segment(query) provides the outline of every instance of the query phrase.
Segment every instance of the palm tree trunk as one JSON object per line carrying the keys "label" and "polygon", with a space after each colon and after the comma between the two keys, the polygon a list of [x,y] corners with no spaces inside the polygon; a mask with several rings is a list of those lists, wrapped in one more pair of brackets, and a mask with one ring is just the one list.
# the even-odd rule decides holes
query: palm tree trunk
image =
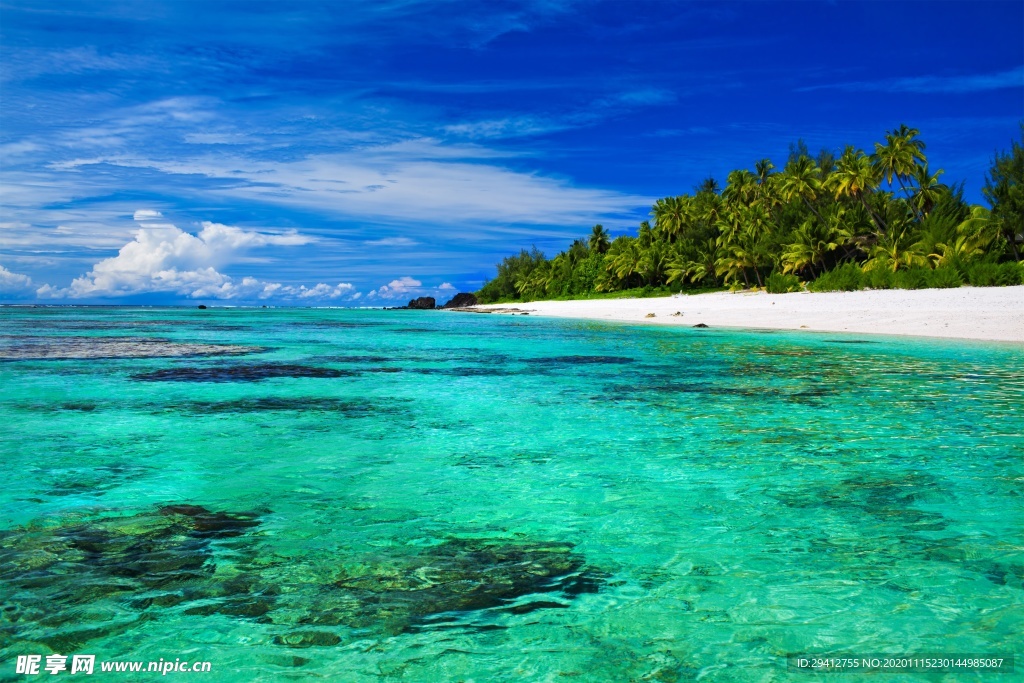
{"label": "palm tree trunk", "polygon": [[879,216],[873,211],[866,201],[863,193],[858,193],[860,200],[872,219],[872,220],[882,232],[886,232],[886,226]]}
{"label": "palm tree trunk", "polygon": [[820,214],[810,203],[805,197],[801,197],[806,205],[823,224],[826,223]]}

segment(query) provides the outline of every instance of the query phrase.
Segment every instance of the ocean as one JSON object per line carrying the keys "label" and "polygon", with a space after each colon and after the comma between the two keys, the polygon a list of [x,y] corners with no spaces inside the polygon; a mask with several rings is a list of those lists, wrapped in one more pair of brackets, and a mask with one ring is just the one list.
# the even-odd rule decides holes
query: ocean
{"label": "ocean", "polygon": [[[756,681],[819,680],[789,667],[787,656],[1024,653],[1024,348],[1018,345],[854,335],[676,328],[443,312],[325,309],[47,308],[0,308],[0,453],[4,461],[0,530],[0,679],[15,678],[18,657],[91,656],[100,676],[104,662],[210,662],[206,680],[479,681]],[[930,674],[929,680],[990,680],[985,673]],[[922,680],[907,672],[885,680]]]}

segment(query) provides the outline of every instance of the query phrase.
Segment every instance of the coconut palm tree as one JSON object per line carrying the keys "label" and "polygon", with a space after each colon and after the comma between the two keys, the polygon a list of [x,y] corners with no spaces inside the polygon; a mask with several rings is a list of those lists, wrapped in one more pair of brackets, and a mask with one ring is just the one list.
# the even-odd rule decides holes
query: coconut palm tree
{"label": "coconut palm tree", "polygon": [[871,207],[867,201],[867,195],[877,189],[880,177],[877,169],[862,150],[856,149],[852,146],[847,146],[837,163],[836,169],[829,179],[829,189],[834,190],[836,200],[844,196],[860,201],[880,231],[885,231],[886,227],[883,219]]}
{"label": "coconut palm tree", "polygon": [[688,210],[687,197],[683,196],[669,197],[657,200],[651,212],[655,220],[654,227],[660,235],[664,235],[668,242],[673,242],[684,233],[688,220]]}
{"label": "coconut palm tree", "polygon": [[588,242],[588,248],[592,251],[601,254],[606,253],[610,245],[609,233],[601,224],[597,224],[592,229]]}
{"label": "coconut palm tree", "polygon": [[928,215],[944,193],[948,192],[949,188],[937,180],[945,172],[940,169],[932,176],[926,163],[916,167],[915,176],[917,183],[917,190],[911,202],[921,219]]}
{"label": "coconut palm tree", "polygon": [[828,225],[808,219],[793,233],[793,242],[785,246],[785,250],[782,254],[783,273],[793,272],[798,273],[808,268],[812,277],[816,277],[815,264],[820,262],[824,271],[825,256],[840,246],[839,236],[834,228]]}
{"label": "coconut palm tree", "polygon": [[821,215],[811,202],[817,199],[818,194],[821,189],[820,170],[811,159],[805,156],[800,156],[787,164],[780,181],[779,191],[783,199],[788,202],[799,199],[821,220]]}
{"label": "coconut palm tree", "polygon": [[902,123],[899,129],[887,132],[885,137],[886,143],[875,143],[875,152],[872,156],[872,162],[891,186],[894,177],[909,200],[912,195],[906,184],[916,175],[916,166],[918,162],[923,164],[927,161],[924,154],[925,144],[920,140],[916,138],[920,131],[908,127]]}
{"label": "coconut palm tree", "polygon": [[742,170],[734,170],[728,175],[726,188],[722,192],[722,197],[728,201],[740,203],[749,206],[754,200],[757,195],[758,185],[758,177],[748,170],[744,169]]}

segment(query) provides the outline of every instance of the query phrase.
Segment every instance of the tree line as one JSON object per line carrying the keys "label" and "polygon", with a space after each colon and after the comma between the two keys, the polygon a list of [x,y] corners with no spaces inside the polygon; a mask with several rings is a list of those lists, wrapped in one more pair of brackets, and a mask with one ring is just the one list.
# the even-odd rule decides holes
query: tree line
{"label": "tree line", "polygon": [[911,288],[974,285],[1024,284],[1024,125],[1020,142],[1013,141],[1009,150],[995,155],[982,192],[989,206],[973,205],[963,199],[963,183],[948,185],[941,182],[942,170],[931,171],[919,130],[902,125],[875,145],[872,154],[849,145],[838,154],[826,149],[813,156],[802,141],[791,146],[787,162],[780,170],[767,158],[729,174],[722,189],[713,177],[702,181],[691,193],[659,199],[635,234],[612,238],[601,224],[550,260],[535,247],[504,258],[497,266],[497,274],[476,293],[481,302],[574,297],[605,292],[764,288],[772,292],[897,287]]}

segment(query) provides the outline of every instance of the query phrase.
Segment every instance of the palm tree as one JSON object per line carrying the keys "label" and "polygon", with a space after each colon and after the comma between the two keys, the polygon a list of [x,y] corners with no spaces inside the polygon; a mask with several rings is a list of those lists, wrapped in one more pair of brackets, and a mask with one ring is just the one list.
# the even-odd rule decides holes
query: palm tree
{"label": "palm tree", "polygon": [[792,272],[796,273],[808,268],[812,277],[816,277],[814,265],[821,262],[823,270],[826,255],[840,246],[837,233],[834,229],[821,223],[808,219],[793,233],[794,242],[787,245],[782,255],[783,273]]}
{"label": "palm tree", "polygon": [[592,232],[588,241],[588,246],[591,251],[601,254],[607,253],[610,244],[609,233],[601,224],[597,224],[592,228]]}
{"label": "palm tree", "polygon": [[808,208],[821,220],[821,216],[811,203],[817,198],[818,192],[821,188],[821,183],[819,175],[820,170],[809,157],[801,156],[787,164],[784,170],[779,189],[783,199],[788,202],[794,199],[801,199]]}
{"label": "palm tree", "polygon": [[835,172],[831,175],[829,185],[835,192],[835,199],[845,196],[860,201],[880,231],[885,231],[886,227],[884,221],[870,206],[867,201],[866,196],[878,187],[879,177],[877,169],[871,162],[864,152],[851,146],[847,146],[839,160]]}
{"label": "palm tree", "polygon": [[759,184],[764,185],[775,166],[768,157],[755,162],[755,169]]}
{"label": "palm tree", "polygon": [[863,270],[884,269],[895,272],[901,268],[907,268],[920,265],[927,265],[928,261],[925,256],[918,251],[913,231],[908,221],[896,226],[890,221],[891,230],[878,236],[878,240],[870,249],[870,257],[863,265]]}
{"label": "palm tree", "polygon": [[922,220],[929,213],[944,193],[948,191],[948,187],[938,181],[939,176],[945,172],[941,169],[937,171],[935,175],[931,175],[926,163],[916,168],[917,191],[913,198],[912,203]]}
{"label": "palm tree", "polygon": [[718,184],[714,177],[710,176],[702,181],[695,189],[695,193],[700,194],[704,193],[713,194],[718,194],[720,189]]}
{"label": "palm tree", "polygon": [[684,233],[688,220],[688,212],[687,197],[683,196],[669,197],[657,200],[651,212],[655,221],[655,229],[661,234],[665,236],[668,241],[672,242]]}
{"label": "palm tree", "polygon": [[926,159],[924,154],[925,144],[916,138],[920,131],[908,127],[902,123],[900,128],[895,131],[888,131],[885,137],[887,143],[875,143],[875,152],[871,160],[890,186],[894,177],[909,200],[911,194],[905,182],[916,175],[915,167],[918,162],[925,163]]}
{"label": "palm tree", "polygon": [[746,205],[750,205],[756,196],[758,187],[758,181],[756,176],[748,170],[734,170],[728,175],[726,188],[722,192],[722,197],[728,201],[737,202]]}

